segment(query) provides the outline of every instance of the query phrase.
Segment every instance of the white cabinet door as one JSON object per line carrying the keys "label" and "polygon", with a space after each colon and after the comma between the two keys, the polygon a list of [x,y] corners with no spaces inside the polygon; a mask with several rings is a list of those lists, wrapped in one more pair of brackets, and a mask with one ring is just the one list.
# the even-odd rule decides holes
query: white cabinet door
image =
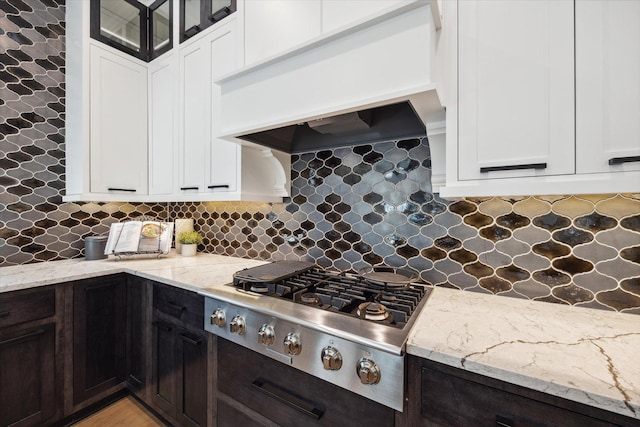
{"label": "white cabinet door", "polygon": [[138,195],[147,195],[147,69],[144,65],[91,44],[90,80],[91,166],[91,192]]}
{"label": "white cabinet door", "polygon": [[171,194],[175,188],[174,184],[177,177],[175,173],[177,148],[176,139],[177,119],[176,115],[177,93],[176,89],[178,78],[176,59],[174,53],[168,53],[149,64],[149,194],[153,195],[164,194]]}
{"label": "white cabinet door", "polygon": [[576,5],[576,115],[577,173],[633,171],[640,171],[640,1],[618,0],[577,0]]}
{"label": "white cabinet door", "polygon": [[176,192],[186,194],[205,191],[205,177],[209,156],[211,133],[210,129],[211,117],[211,80],[209,52],[205,43],[201,41],[180,51],[180,90],[181,94],[180,111],[181,118],[180,153],[180,173],[179,186]]}
{"label": "white cabinet door", "polygon": [[573,0],[523,0],[501,1],[482,0],[478,1],[458,1],[459,78],[458,109],[458,180],[566,174],[574,173],[574,93]]}
{"label": "white cabinet door", "polygon": [[245,0],[245,64],[250,65],[261,60],[285,51],[321,34],[321,0]]}
{"label": "white cabinet door", "polygon": [[399,7],[405,4],[414,2],[416,0],[322,0],[322,32],[324,33],[333,31],[348,26],[353,23],[364,19],[386,9],[388,10],[395,6]]}
{"label": "white cabinet door", "polygon": [[[219,129],[221,105],[220,106],[221,97],[220,86],[213,82],[212,88],[212,112],[211,123],[212,133],[208,174],[207,189],[212,192],[234,192],[238,190],[238,176],[240,153],[240,145],[216,138]],[[230,21],[215,31],[208,39],[208,47],[210,54],[210,67],[212,79],[214,81],[219,77],[230,73],[239,68],[240,64],[239,51],[239,41],[236,21]]]}

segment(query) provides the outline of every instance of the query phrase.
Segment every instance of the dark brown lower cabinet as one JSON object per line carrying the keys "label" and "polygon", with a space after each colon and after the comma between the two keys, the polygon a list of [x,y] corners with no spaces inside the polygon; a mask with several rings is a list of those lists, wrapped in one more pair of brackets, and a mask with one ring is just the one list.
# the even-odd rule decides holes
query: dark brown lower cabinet
{"label": "dark brown lower cabinet", "polygon": [[188,329],[165,321],[155,320],[153,324],[153,343],[152,350],[151,405],[169,420],[181,426],[207,426],[207,402],[208,342],[209,336],[207,332]]}
{"label": "dark brown lower cabinet", "polygon": [[409,426],[435,426],[440,427],[481,426],[548,426],[559,427],[622,426],[638,426],[640,423],[636,420],[592,407],[472,373],[456,368],[414,357],[408,355],[408,385],[409,403],[402,424]]}
{"label": "dark brown lower cabinet", "polygon": [[56,411],[55,406],[59,400],[55,396],[61,391],[56,386],[55,347],[55,324],[46,324],[24,329],[14,329],[8,333],[0,332],[0,426],[31,426],[44,425],[51,421]]}
{"label": "dark brown lower cabinet", "polygon": [[98,398],[117,387],[124,388],[126,365],[126,275],[115,275],[85,280],[73,284],[73,403],[75,407],[93,398]]}

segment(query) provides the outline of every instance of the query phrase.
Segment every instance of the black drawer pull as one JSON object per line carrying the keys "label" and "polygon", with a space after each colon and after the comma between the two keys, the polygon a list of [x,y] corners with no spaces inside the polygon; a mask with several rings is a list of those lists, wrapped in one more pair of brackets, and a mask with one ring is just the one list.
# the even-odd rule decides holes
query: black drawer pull
{"label": "black drawer pull", "polygon": [[311,403],[299,397],[284,389],[261,378],[258,378],[253,381],[253,386],[262,392],[301,412],[306,415],[316,419],[320,419],[324,412],[324,411],[316,407]]}
{"label": "black drawer pull", "polygon": [[229,184],[223,184],[219,185],[210,185],[206,188],[211,189],[224,188],[228,188],[230,187]]}
{"label": "black drawer pull", "polygon": [[512,427],[514,426],[514,422],[510,419],[499,415],[496,415],[496,426],[501,427]]}
{"label": "black drawer pull", "polygon": [[17,337],[0,342],[0,347],[7,345],[24,340],[25,340],[41,335],[45,333],[45,329],[40,329],[31,333]]}
{"label": "black drawer pull", "polygon": [[2,311],[4,312],[0,312],[0,318],[7,317],[11,314],[10,313],[9,311]]}
{"label": "black drawer pull", "polygon": [[191,344],[196,346],[201,344],[202,343],[202,339],[194,339],[184,334],[180,334],[181,337],[183,341],[185,341]]}
{"label": "black drawer pull", "polygon": [[611,165],[617,165],[625,163],[634,162],[640,162],[640,156],[630,156],[626,157],[618,157],[609,159],[608,164]]}
{"label": "black drawer pull", "polygon": [[182,187],[179,189],[183,191],[188,190],[199,190],[199,187],[197,186],[189,186],[185,187]]}
{"label": "black drawer pull", "polygon": [[165,324],[161,322],[153,322],[152,325],[167,332],[171,331],[174,328],[169,325]]}
{"label": "black drawer pull", "polygon": [[143,385],[143,382],[134,376],[135,375],[129,374],[128,376],[129,380],[130,380],[138,385]]}
{"label": "black drawer pull", "polygon": [[480,173],[485,173],[497,171],[519,170],[530,169],[547,169],[547,163],[535,163],[533,164],[511,165],[500,166],[486,167],[480,167]]}
{"label": "black drawer pull", "polygon": [[175,303],[176,302],[167,301],[166,304],[171,308],[174,310],[178,311],[182,311],[186,310],[186,307]]}
{"label": "black drawer pull", "polygon": [[110,187],[109,186],[108,191],[116,191],[131,192],[135,192],[138,190],[134,189],[116,188]]}

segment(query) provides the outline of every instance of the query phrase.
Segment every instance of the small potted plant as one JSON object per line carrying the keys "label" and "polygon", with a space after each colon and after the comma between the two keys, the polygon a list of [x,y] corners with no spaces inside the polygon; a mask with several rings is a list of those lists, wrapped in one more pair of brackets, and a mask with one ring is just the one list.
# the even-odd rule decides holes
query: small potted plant
{"label": "small potted plant", "polygon": [[196,255],[197,249],[197,245],[202,242],[202,236],[198,232],[194,231],[187,231],[179,234],[178,238],[178,242],[182,245],[181,252],[182,256],[192,256]]}

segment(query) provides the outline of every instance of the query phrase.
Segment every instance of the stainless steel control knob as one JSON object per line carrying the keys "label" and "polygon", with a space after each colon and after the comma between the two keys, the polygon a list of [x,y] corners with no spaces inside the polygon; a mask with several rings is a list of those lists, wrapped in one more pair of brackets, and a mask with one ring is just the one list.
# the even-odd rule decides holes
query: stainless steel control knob
{"label": "stainless steel control knob", "polygon": [[373,361],[369,359],[365,358],[361,358],[358,362],[356,369],[357,374],[360,379],[361,383],[366,384],[376,384],[380,382],[381,376],[381,372],[377,364]]}
{"label": "stainless steel control knob", "polygon": [[217,309],[211,316],[211,324],[220,327],[224,327],[226,323],[226,319],[224,311],[221,309]]}
{"label": "stainless steel control knob", "polygon": [[286,354],[295,355],[299,355],[302,350],[302,344],[299,335],[295,333],[288,333],[284,340],[284,350]]}
{"label": "stainless steel control knob", "polygon": [[230,331],[231,333],[235,333],[239,335],[245,335],[246,325],[244,318],[238,315],[235,316],[234,316],[230,323]]}
{"label": "stainless steel control knob", "polygon": [[330,346],[327,346],[322,350],[321,355],[321,359],[325,370],[339,370],[342,366],[343,361],[341,353],[335,348]]}
{"label": "stainless steel control knob", "polygon": [[258,342],[263,345],[268,346],[272,345],[275,341],[275,331],[272,325],[267,324],[263,324],[258,332]]}

